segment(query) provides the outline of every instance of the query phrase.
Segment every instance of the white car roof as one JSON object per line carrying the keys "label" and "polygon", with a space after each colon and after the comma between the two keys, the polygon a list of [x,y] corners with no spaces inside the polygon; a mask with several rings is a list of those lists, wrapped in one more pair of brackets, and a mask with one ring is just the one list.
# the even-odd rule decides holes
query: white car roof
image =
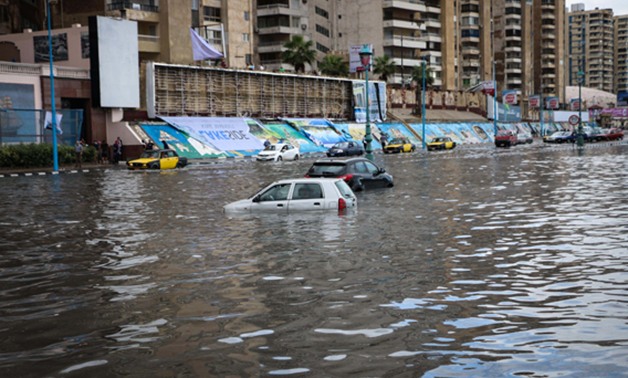
{"label": "white car roof", "polygon": [[296,183],[302,183],[321,182],[332,182],[340,180],[342,180],[342,178],[294,178],[292,179],[284,179],[276,181],[272,184]]}

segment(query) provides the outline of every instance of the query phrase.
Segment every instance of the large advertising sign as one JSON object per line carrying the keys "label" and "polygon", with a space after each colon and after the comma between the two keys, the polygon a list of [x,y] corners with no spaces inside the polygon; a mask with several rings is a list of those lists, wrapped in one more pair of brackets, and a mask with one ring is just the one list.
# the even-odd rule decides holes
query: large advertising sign
{"label": "large advertising sign", "polygon": [[263,149],[263,145],[261,141],[250,133],[250,128],[245,118],[217,117],[159,117],[163,120],[202,142],[223,151],[236,150],[256,150]]}
{"label": "large advertising sign", "polygon": [[617,95],[617,106],[620,107],[624,106],[628,106],[628,91],[619,91]]}
{"label": "large advertising sign", "polygon": [[[387,109],[386,98],[386,85],[382,82],[369,82],[368,106],[369,112],[369,120],[372,122],[381,122],[386,120],[386,113]],[[361,123],[366,123],[366,110],[367,106],[366,101],[366,97],[365,82],[356,80],[353,83],[354,107],[354,111],[356,122]]]}
{"label": "large advertising sign", "polygon": [[573,98],[571,99],[570,100],[570,110],[574,111],[578,111],[580,109],[581,103],[580,99],[578,98]]}

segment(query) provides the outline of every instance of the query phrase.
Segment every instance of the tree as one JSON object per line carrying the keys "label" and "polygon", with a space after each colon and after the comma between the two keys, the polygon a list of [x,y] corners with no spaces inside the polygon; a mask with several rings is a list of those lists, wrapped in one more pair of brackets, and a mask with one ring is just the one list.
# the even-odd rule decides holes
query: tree
{"label": "tree", "polygon": [[324,57],[322,61],[319,65],[319,68],[322,74],[330,76],[347,76],[349,71],[348,64],[344,60],[342,56],[331,54],[329,54]]}
{"label": "tree", "polygon": [[[415,112],[416,114],[420,114],[422,110],[421,102],[422,100],[423,71],[422,65],[414,66],[412,73],[412,79],[416,84],[416,100],[417,108]],[[434,83],[434,79],[431,68],[428,66],[426,66],[425,71],[425,81],[426,89],[431,87]]]}
{"label": "tree", "polygon": [[373,72],[379,75],[380,79],[387,82],[389,77],[394,74],[396,70],[396,66],[393,60],[387,55],[376,57],[374,63],[373,68],[374,66]]}
{"label": "tree", "polygon": [[301,72],[305,73],[305,65],[306,63],[311,65],[316,56],[316,51],[312,48],[313,44],[313,41],[305,41],[304,37],[300,35],[294,35],[290,41],[284,44],[284,46],[287,50],[282,53],[283,61],[294,66],[296,72]]}

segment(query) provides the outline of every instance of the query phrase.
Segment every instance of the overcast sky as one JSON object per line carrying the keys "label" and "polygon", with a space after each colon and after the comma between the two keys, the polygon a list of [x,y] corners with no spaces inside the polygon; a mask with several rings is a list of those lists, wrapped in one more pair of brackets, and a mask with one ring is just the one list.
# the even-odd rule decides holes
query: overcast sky
{"label": "overcast sky", "polygon": [[613,9],[614,15],[624,15],[628,14],[628,0],[567,0],[566,3],[568,9],[570,10],[572,4],[581,3],[585,3],[585,10],[592,10],[596,8],[605,9],[609,8]]}

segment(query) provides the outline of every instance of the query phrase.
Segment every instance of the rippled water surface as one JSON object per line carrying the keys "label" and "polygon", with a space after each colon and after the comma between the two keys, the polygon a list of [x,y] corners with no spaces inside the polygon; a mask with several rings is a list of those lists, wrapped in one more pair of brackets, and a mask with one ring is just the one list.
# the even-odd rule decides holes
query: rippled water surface
{"label": "rippled water surface", "polygon": [[375,156],[397,180],[394,188],[358,194],[359,210],[342,216],[330,213],[227,217],[221,211],[225,203],[245,197],[273,179],[302,176],[313,160],[268,164],[237,160],[193,164],[179,172],[129,172],[121,167],[55,176],[1,178],[0,236],[0,377],[80,376],[99,377],[303,376],[326,377],[609,377],[628,375],[628,144],[594,145],[581,150],[533,145],[504,150],[481,146],[443,153]]}

